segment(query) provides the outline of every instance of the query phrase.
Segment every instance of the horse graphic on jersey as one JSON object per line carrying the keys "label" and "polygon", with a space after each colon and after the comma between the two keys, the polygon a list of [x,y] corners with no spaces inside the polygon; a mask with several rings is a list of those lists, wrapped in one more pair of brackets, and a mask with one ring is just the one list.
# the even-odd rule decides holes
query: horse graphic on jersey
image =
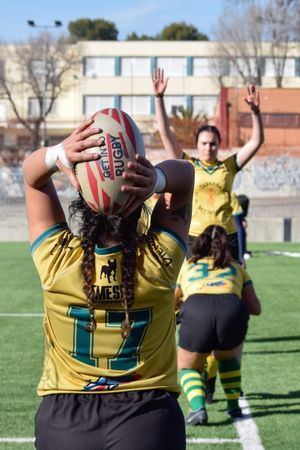
{"label": "horse graphic on jersey", "polygon": [[109,283],[111,282],[111,276],[112,276],[114,281],[116,281],[116,275],[117,263],[116,259],[110,260],[109,258],[107,266],[106,264],[101,267],[100,278],[101,280],[103,274],[105,275]]}

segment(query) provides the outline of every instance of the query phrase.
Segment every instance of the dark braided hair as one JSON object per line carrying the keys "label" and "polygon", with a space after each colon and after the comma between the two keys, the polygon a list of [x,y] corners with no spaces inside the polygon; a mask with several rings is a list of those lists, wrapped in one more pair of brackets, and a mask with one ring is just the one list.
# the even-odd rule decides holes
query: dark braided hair
{"label": "dark braided hair", "polygon": [[142,207],[138,208],[128,217],[124,217],[120,215],[108,216],[94,212],[86,203],[80,193],[79,197],[70,204],[70,219],[76,219],[79,224],[79,235],[81,239],[81,246],[84,252],[81,270],[83,277],[83,290],[86,296],[91,319],[91,323],[86,325],[86,330],[94,332],[96,328],[96,322],[94,316],[94,309],[97,304],[95,296],[94,286],[95,270],[95,258],[94,253],[95,245],[102,247],[106,246],[107,241],[116,241],[120,246],[122,251],[121,268],[122,277],[121,292],[125,313],[125,319],[122,325],[122,335],[124,339],[129,336],[131,327],[130,314],[134,301],[135,288],[136,284],[137,260],[137,246],[142,237],[137,231],[137,225],[142,211]]}
{"label": "dark braided hair", "polygon": [[233,259],[231,247],[227,240],[226,230],[222,227],[217,225],[210,225],[197,237],[192,248],[192,254],[190,260],[191,262],[195,262],[200,259],[208,256],[212,256],[214,260],[213,269],[220,268],[224,268],[229,266]]}

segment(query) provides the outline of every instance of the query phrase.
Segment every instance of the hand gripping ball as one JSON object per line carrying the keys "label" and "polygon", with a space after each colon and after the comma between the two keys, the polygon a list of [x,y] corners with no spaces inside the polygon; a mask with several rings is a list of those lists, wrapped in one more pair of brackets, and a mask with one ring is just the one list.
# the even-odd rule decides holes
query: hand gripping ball
{"label": "hand gripping ball", "polygon": [[129,161],[135,161],[135,155],[140,154],[144,156],[144,144],[140,131],[130,116],[121,110],[120,109],[105,109],[95,113],[93,127],[99,127],[102,131],[97,137],[103,141],[104,145],[86,150],[88,152],[95,153],[99,153],[100,158],[94,161],[78,163],[75,168],[76,175],[80,185],[82,195],[85,200],[92,210],[98,213],[103,213],[106,215],[114,215],[122,212],[130,202],[132,198],[130,194],[122,192],[121,188],[124,183],[122,175],[125,170]]}

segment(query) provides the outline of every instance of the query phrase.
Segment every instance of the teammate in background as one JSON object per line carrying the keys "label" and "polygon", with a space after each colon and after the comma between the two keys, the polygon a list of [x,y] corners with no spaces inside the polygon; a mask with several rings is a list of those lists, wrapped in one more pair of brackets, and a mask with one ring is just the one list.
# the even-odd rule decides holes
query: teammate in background
{"label": "teammate in background", "polygon": [[196,137],[196,142],[199,153],[199,158],[191,158],[184,152],[170,126],[164,103],[164,94],[166,90],[168,79],[164,77],[164,70],[157,69],[152,75],[153,89],[155,97],[155,105],[158,128],[163,144],[169,158],[185,159],[192,163],[195,169],[195,181],[192,218],[191,223],[189,248],[191,248],[194,239],[209,225],[217,224],[225,228],[228,239],[233,249],[234,259],[239,260],[238,243],[236,228],[232,214],[230,196],[234,177],[256,153],[264,141],[263,125],[260,110],[260,103],[259,94],[254,85],[249,86],[247,96],[245,100],[249,106],[252,113],[252,135],[250,140],[234,155],[223,161],[218,160],[218,152],[221,141],[220,131],[215,127],[210,125],[206,125],[199,128]]}
{"label": "teammate in background", "polygon": [[[135,162],[128,163],[128,170],[122,175],[126,183],[122,190],[131,194],[140,206],[154,190],[162,193],[152,213],[151,226],[146,235],[137,234],[137,226],[142,206],[119,215],[107,216],[93,212],[80,194],[71,207],[80,223],[79,237],[73,234],[66,223],[66,219],[51,179],[55,166],[49,166],[49,154],[53,148],[40,148],[24,161],[26,203],[33,260],[39,273],[44,293],[46,347],[44,371],[38,387],[38,394],[43,397],[36,418],[36,448],[40,450],[96,450],[100,449],[121,450],[185,450],[185,432],[184,419],[177,400],[180,387],[177,382],[176,350],[173,299],[176,280],[185,255],[189,227],[194,177],[193,167],[185,161],[165,161],[155,167],[145,158],[138,156]],[[74,170],[65,166],[62,161],[72,165],[99,158],[98,154],[84,153],[85,149],[102,145],[94,136],[101,130],[92,127],[92,119],[81,125],[62,142],[63,152],[55,162],[78,189],[78,183],[74,177]]]}
{"label": "teammate in background", "polygon": [[184,263],[180,273],[175,294],[176,299],[184,299],[180,311],[180,319],[178,361],[179,378],[190,407],[190,412],[186,418],[186,425],[197,425],[206,424],[208,420],[205,404],[205,382],[203,374],[206,359],[213,350],[215,358],[219,361],[219,373],[221,382],[227,401],[227,412],[232,419],[241,418],[242,414],[238,401],[240,395],[241,381],[240,364],[235,355],[236,349],[243,341],[246,334],[249,314],[257,315],[261,314],[261,306],[249,276],[239,264],[233,261],[224,228],[217,225],[210,225],[196,239],[193,246],[191,258]]}
{"label": "teammate in background", "polygon": [[232,213],[235,223],[237,231],[238,239],[239,257],[239,261],[243,263],[244,265],[245,241],[244,215],[244,213],[237,196],[233,191],[231,194],[231,201]]}

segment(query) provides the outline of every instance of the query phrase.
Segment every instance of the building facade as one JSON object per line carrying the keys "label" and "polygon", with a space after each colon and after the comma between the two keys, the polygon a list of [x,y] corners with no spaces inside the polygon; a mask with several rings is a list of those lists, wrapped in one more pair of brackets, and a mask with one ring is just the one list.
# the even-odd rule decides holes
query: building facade
{"label": "building facade", "polygon": [[[111,107],[121,108],[134,117],[144,134],[146,145],[151,146],[151,137],[155,131],[154,102],[152,91],[151,74],[156,67],[164,68],[166,76],[170,77],[165,99],[167,111],[171,116],[173,110],[180,106],[193,109],[194,114],[204,115],[212,121],[214,116],[222,85],[231,88],[233,92],[244,84],[236,69],[218,53],[218,46],[216,42],[194,41],[89,41],[76,43],[81,62],[68,78],[68,89],[59,96],[46,120],[47,135],[50,145],[65,137],[82,119],[102,108]],[[24,128],[16,122],[12,109],[7,99],[3,98],[0,101],[0,148],[9,147],[25,147],[29,145],[28,134]],[[283,83],[284,88],[300,88],[300,44],[291,44],[286,62]],[[266,88],[276,87],[274,70],[268,44],[265,44],[262,85]],[[34,117],[37,106],[37,100],[32,92],[21,93],[17,101],[24,115]],[[11,61],[2,61],[1,70],[6,70]]]}

